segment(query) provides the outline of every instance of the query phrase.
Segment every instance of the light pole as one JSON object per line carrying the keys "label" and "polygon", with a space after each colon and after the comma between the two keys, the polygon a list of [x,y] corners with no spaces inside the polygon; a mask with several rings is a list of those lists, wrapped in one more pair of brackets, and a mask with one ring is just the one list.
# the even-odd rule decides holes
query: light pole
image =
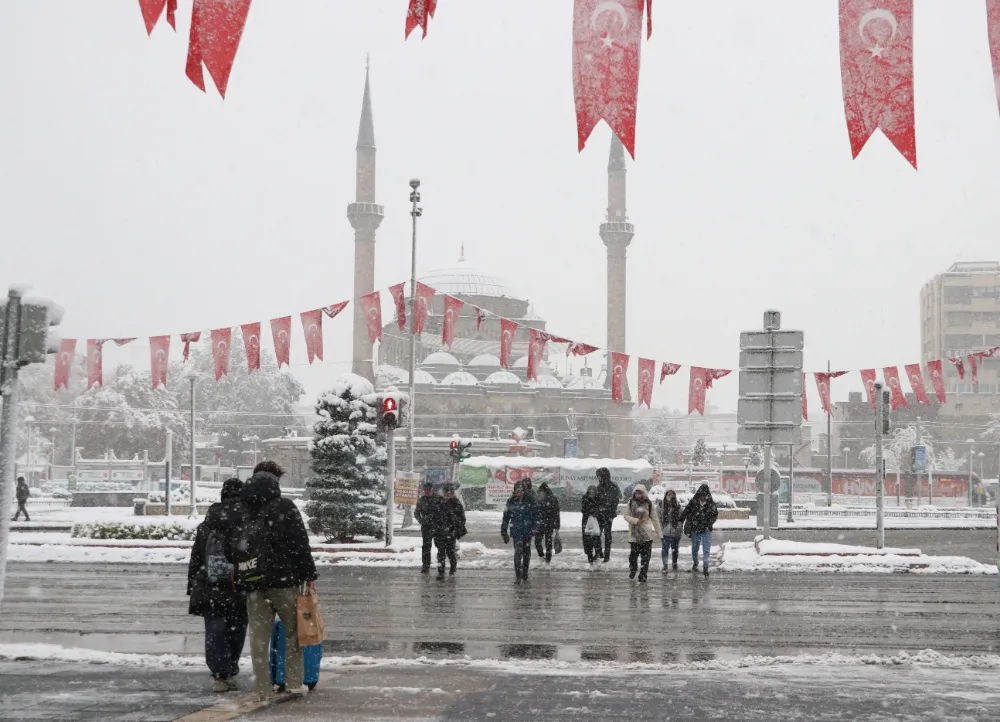
{"label": "light pole", "polygon": [[842,450],[844,456],[843,469],[848,469],[848,464],[849,454],[851,450],[850,448],[845,446]]}
{"label": "light pole", "polygon": [[190,494],[189,517],[193,517],[197,516],[196,498],[196,450],[195,446],[196,410],[196,385],[197,375],[191,372],[188,376],[191,385],[190,394]]}
{"label": "light pole", "polygon": [[33,461],[32,454],[32,441],[33,425],[35,421],[34,417],[29,415],[24,420],[27,425],[28,438],[27,441],[27,481],[29,486],[31,486],[32,480],[32,473]]}
{"label": "light pole", "polygon": [[[52,466],[56,459],[56,437],[58,430],[55,426],[49,428],[49,440],[50,448],[48,460],[47,479],[51,482],[53,475]],[[981,463],[981,470],[982,468],[982,461]]]}
{"label": "light pole", "polygon": [[980,470],[979,474],[980,480],[980,485],[984,485],[984,463],[985,453],[981,451],[977,454],[980,464]]}
{"label": "light pole", "polygon": [[968,478],[967,501],[967,505],[971,507],[972,505],[972,488],[973,466],[973,462],[975,453],[974,449],[975,439],[970,438],[965,442],[969,444],[968,467]]}
{"label": "light pole", "polygon": [[253,464],[255,468],[257,464],[258,454],[258,443],[261,439],[256,435],[252,435],[249,439],[253,444]]}
{"label": "light pole", "polygon": [[727,444],[723,444],[722,449],[723,449],[722,460],[722,466],[724,470],[725,466],[727,458]]}
{"label": "light pole", "polygon": [[[410,196],[412,225],[410,302],[409,306],[410,316],[410,354],[408,371],[409,375],[409,395],[407,428],[408,450],[408,469],[411,473],[415,471],[415,418],[416,404],[415,387],[416,353],[415,315],[416,295],[416,262],[417,240],[417,219],[422,216],[422,208],[418,206],[421,196],[418,190],[420,183],[419,178],[413,178],[408,182],[412,190]],[[412,509],[410,505],[406,505],[403,522],[403,526],[407,527],[412,524]]]}

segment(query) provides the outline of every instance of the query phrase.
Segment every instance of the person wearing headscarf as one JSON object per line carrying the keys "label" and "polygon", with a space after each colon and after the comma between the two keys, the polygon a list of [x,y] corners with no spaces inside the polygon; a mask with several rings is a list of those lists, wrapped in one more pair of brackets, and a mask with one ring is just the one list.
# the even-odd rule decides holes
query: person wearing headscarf
{"label": "person wearing headscarf", "polygon": [[653,503],[649,498],[644,484],[636,484],[622,516],[629,526],[630,556],[629,554],[630,579],[634,579],[638,571],[640,583],[646,582],[651,555],[652,544],[654,540],[660,537],[660,528],[658,516],[655,512]]}
{"label": "person wearing headscarf", "polygon": [[709,576],[709,562],[713,528],[718,516],[718,510],[707,484],[702,484],[689,502],[680,516],[680,520],[685,523],[684,530],[692,540],[692,550],[693,562],[692,573],[696,573],[698,569],[699,555],[699,547],[703,553],[703,572],[705,576]]}

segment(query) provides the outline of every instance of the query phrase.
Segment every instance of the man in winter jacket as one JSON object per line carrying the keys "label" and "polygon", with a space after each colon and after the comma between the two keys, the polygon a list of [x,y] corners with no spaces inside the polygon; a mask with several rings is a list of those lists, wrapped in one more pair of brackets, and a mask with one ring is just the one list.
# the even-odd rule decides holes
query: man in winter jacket
{"label": "man in winter jacket", "polygon": [[553,537],[560,528],[560,508],[558,500],[554,495],[547,483],[543,482],[538,489],[535,501],[538,515],[537,530],[535,537],[535,547],[539,556],[547,564],[551,563],[553,547]]}
{"label": "man in winter jacket", "polygon": [[17,478],[16,491],[17,510],[12,520],[16,522],[23,511],[25,517],[25,521],[31,521],[26,506],[27,501],[30,496],[30,489],[23,476]]}
{"label": "man in winter jacket", "polygon": [[205,622],[205,652],[206,662],[215,681],[213,687],[214,692],[224,692],[237,688],[233,678],[239,671],[239,660],[243,650],[247,628],[247,607],[245,593],[236,588],[232,565],[226,558],[227,541],[241,524],[243,513],[240,497],[243,481],[234,478],[224,482],[221,492],[221,501],[210,506],[202,523],[198,526],[189,564],[187,593],[190,597],[189,614],[203,617]]}
{"label": "man in winter jacket", "polygon": [[450,562],[449,575],[455,575],[457,567],[457,557],[456,548],[457,540],[466,534],[465,510],[461,502],[456,496],[454,486],[449,484],[444,487],[444,494],[442,504],[443,522],[435,533],[434,542],[437,548],[438,578],[443,578],[445,573],[445,561]]}
{"label": "man in winter jacket", "polygon": [[604,563],[610,562],[610,556],[612,536],[612,524],[618,512],[618,508],[622,498],[621,492],[617,485],[612,482],[609,469],[603,467],[596,470],[598,481],[599,509],[598,518],[603,540],[603,559]]}
{"label": "man in winter jacket", "polygon": [[297,592],[300,585],[314,583],[317,575],[307,532],[298,508],[291,500],[282,497],[279,479],[284,472],[274,461],[266,461],[259,463],[241,493],[247,516],[238,539],[234,545],[233,559],[237,566],[237,577],[246,587],[252,660],[257,694],[264,701],[272,695],[269,671],[269,643],[276,614],[283,623],[286,647],[286,688],[293,693],[302,693],[304,676],[303,655],[298,642],[297,625]]}
{"label": "man in winter jacket", "polygon": [[525,487],[521,481],[514,485],[513,495],[507,501],[502,520],[501,535],[505,544],[514,539],[514,561],[516,580],[517,585],[527,581],[531,555],[531,537],[535,529],[537,518],[536,504],[527,496]]}
{"label": "man in winter jacket", "polygon": [[434,487],[431,482],[425,482],[422,486],[422,491],[415,508],[414,515],[421,528],[422,538],[422,565],[421,572],[425,574],[429,573],[431,564],[431,556],[433,541],[435,536],[444,524],[444,516],[443,499],[435,493]]}
{"label": "man in winter jacket", "polygon": [[692,548],[693,562],[692,573],[697,572],[698,564],[698,551],[701,547],[703,551],[703,571],[705,576],[709,576],[709,559],[712,540],[712,531],[718,516],[718,510],[707,484],[702,484],[679,517],[681,521],[687,520],[685,526],[685,530],[692,539]]}
{"label": "man in winter jacket", "polygon": [[660,505],[659,512],[660,524],[662,537],[661,544],[662,571],[667,573],[669,558],[672,552],[672,566],[674,570],[678,569],[679,542],[682,533],[681,510],[674,490],[668,490]]}

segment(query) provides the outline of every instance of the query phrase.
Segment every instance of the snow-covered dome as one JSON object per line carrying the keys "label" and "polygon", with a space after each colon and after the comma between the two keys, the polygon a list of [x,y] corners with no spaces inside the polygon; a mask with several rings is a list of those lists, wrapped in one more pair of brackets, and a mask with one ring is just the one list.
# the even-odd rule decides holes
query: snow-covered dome
{"label": "snow-covered dome", "polygon": [[452,366],[459,367],[460,363],[454,356],[447,352],[443,351],[438,351],[430,354],[421,361],[421,366],[427,365],[430,366]]}
{"label": "snow-covered dome", "polygon": [[384,364],[377,368],[375,376],[376,386],[400,385],[404,385],[408,384],[408,372],[400,368],[390,365]]}
{"label": "snow-covered dome", "polygon": [[500,368],[500,358],[492,354],[479,354],[472,359],[465,365],[468,367],[479,367]]}
{"label": "snow-covered dome", "polygon": [[415,370],[414,379],[415,384],[437,384],[436,379],[428,372],[418,368]]}
{"label": "snow-covered dome", "polygon": [[538,375],[537,380],[531,381],[529,382],[529,386],[536,388],[562,389],[562,385],[556,377],[548,374]]}
{"label": "snow-covered dome", "polygon": [[456,371],[445,376],[440,383],[442,385],[465,386],[474,386],[479,384],[478,380],[470,373],[463,371]]}
{"label": "snow-covered dome", "polygon": [[566,389],[577,390],[598,390],[602,388],[601,386],[594,377],[589,377],[584,376],[580,377],[570,377],[566,385]]}
{"label": "snow-covered dome", "polygon": [[485,384],[494,385],[514,385],[518,386],[522,383],[519,377],[507,370],[501,370],[491,373],[484,381]]}
{"label": "snow-covered dome", "polygon": [[[520,369],[526,369],[528,364],[528,358],[526,355],[517,359],[512,365],[513,368]],[[545,359],[541,359],[537,366],[538,370],[544,372],[551,372],[551,367]]]}
{"label": "snow-covered dome", "polygon": [[488,296],[517,298],[504,281],[497,277],[487,273],[479,271],[463,263],[463,266],[434,270],[418,280],[435,289],[439,294]]}

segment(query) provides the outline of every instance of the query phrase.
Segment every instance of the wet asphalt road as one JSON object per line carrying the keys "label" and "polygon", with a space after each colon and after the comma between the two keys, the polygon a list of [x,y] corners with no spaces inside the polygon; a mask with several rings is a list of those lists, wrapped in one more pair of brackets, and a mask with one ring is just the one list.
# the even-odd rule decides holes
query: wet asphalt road
{"label": "wet asphalt road", "polygon": [[[383,657],[431,656],[444,658],[545,659],[639,662],[676,662],[736,658],[744,655],[834,651],[891,653],[927,649],[960,654],[1000,653],[1000,598],[995,577],[909,574],[822,575],[804,574],[716,574],[711,577],[653,574],[648,585],[632,585],[621,572],[533,571],[530,584],[516,588],[509,572],[469,571],[442,582],[409,569],[323,567],[319,584],[327,625],[326,654]],[[0,615],[0,642],[43,642],[124,652],[202,654],[202,620],[187,614],[186,569],[178,565],[17,564],[9,567],[6,596]],[[648,630],[646,644],[627,643],[637,629]]]}

